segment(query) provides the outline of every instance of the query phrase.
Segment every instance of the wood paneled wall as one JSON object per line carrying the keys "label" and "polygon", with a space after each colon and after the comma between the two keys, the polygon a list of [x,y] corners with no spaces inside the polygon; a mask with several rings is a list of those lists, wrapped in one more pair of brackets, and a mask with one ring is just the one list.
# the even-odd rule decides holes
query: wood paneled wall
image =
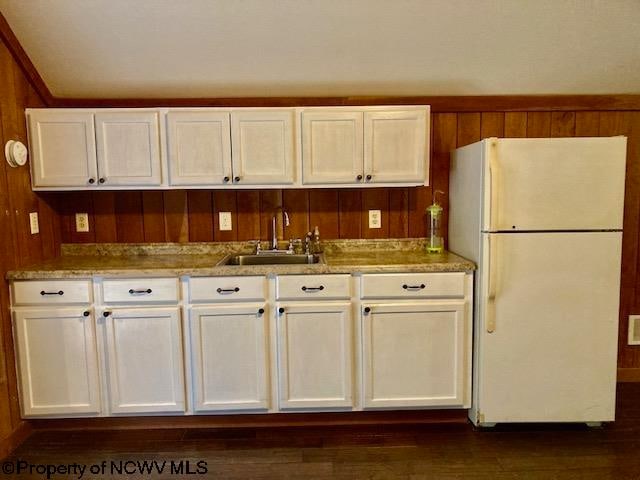
{"label": "wood paneled wall", "polygon": [[[16,378],[9,308],[9,292],[5,276],[8,270],[58,255],[61,229],[58,213],[54,207],[55,197],[32,194],[28,167],[12,168],[6,164],[3,151],[0,155],[0,361],[0,458],[3,454],[4,442],[23,425],[19,413]],[[44,103],[32,86],[4,43],[0,42],[0,137],[3,150],[6,140],[20,140],[26,144],[26,131],[24,109],[28,107],[43,107]],[[40,234],[31,235],[29,225],[29,212],[39,212]]]}

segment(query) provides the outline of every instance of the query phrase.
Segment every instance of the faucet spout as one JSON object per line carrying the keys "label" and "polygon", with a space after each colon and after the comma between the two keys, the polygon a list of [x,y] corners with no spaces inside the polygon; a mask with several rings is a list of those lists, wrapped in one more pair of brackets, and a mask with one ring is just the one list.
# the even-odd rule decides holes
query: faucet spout
{"label": "faucet spout", "polygon": [[290,225],[289,216],[287,212],[282,206],[277,206],[272,217],[272,246],[273,251],[278,249],[277,226],[277,214],[280,210],[283,214],[283,221],[285,227]]}

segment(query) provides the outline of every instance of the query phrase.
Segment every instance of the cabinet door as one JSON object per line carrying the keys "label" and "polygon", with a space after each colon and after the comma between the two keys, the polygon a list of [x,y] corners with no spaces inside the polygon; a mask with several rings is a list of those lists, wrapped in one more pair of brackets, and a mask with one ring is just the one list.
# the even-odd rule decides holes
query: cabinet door
{"label": "cabinet door", "polygon": [[190,327],[193,361],[192,365],[194,384],[194,410],[200,412],[220,410],[251,410],[268,408],[268,398],[267,315],[263,304],[245,305],[237,306],[194,307],[190,309]]}
{"label": "cabinet door", "polygon": [[47,187],[82,187],[96,184],[97,180],[96,147],[95,142],[94,117],[92,113],[67,111],[28,111],[29,134],[31,154],[32,183],[34,188]]}
{"label": "cabinet door", "polygon": [[95,115],[97,148],[98,170],[101,184],[107,187],[112,186],[132,185],[137,186],[160,186],[161,179],[160,141],[158,123],[158,114],[153,111],[133,111],[127,112],[98,113]]}
{"label": "cabinet door", "polygon": [[18,360],[22,411],[25,417],[80,414],[89,415],[97,415],[100,411],[100,392],[95,329],[93,316],[87,308],[67,308],[16,309],[14,313],[16,344]]}
{"label": "cabinet door", "polygon": [[235,111],[231,115],[233,182],[239,185],[251,184],[290,184],[294,182],[295,145],[294,138],[294,111],[290,109],[284,110],[267,109],[269,110]]}
{"label": "cabinet door", "polygon": [[114,309],[106,319],[107,364],[109,384],[111,413],[183,412],[185,408],[184,391],[183,356],[181,342],[181,324],[179,310],[176,306],[170,308]]}
{"label": "cabinet door", "polygon": [[302,144],[303,166],[303,184],[309,184],[358,183],[362,181],[363,169],[363,112],[336,111],[332,110],[320,111],[314,111],[302,112]]}
{"label": "cabinet door", "polygon": [[362,320],[363,342],[363,370],[364,408],[437,406],[442,407],[464,406],[464,391],[470,372],[466,371],[465,352],[471,348],[465,343],[471,325],[466,325],[464,319],[464,301],[436,301],[419,304],[387,304],[367,305],[363,312]]}
{"label": "cabinet door", "polygon": [[230,122],[228,112],[172,111],[167,114],[168,155],[170,178],[169,185],[215,185],[224,184],[231,181],[231,155]]}
{"label": "cabinet door", "polygon": [[278,348],[279,404],[281,409],[296,408],[332,408],[336,407],[349,408],[353,406],[352,393],[353,376],[351,303],[340,303],[324,302],[298,306],[278,304]]}
{"label": "cabinet door", "polygon": [[429,133],[427,127],[427,111],[422,109],[403,111],[380,111],[364,112],[364,168],[365,178],[371,183],[381,183],[406,182],[425,183],[427,179],[427,154],[426,141]]}

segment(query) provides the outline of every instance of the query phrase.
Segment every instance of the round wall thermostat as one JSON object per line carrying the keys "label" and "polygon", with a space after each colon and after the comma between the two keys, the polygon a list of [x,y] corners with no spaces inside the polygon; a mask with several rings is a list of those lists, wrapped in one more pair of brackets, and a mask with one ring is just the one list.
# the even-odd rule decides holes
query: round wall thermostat
{"label": "round wall thermostat", "polygon": [[26,164],[28,153],[26,146],[20,141],[9,140],[5,146],[5,155],[6,159],[10,166],[15,167],[22,166]]}

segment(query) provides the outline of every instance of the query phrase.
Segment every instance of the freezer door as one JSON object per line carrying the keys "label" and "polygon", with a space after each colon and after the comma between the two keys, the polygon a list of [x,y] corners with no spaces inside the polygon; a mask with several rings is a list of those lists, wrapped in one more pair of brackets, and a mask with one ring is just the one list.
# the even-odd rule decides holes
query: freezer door
{"label": "freezer door", "polygon": [[620,279],[621,232],[601,232],[597,233],[521,233],[485,234],[483,238],[485,257],[479,302],[479,313],[476,324],[476,345],[475,408],[480,423],[509,422],[566,422],[609,421],[614,419],[615,402],[618,312]]}
{"label": "freezer door", "polygon": [[622,228],[626,155],[626,137],[604,137],[597,138],[509,139],[491,139],[487,141],[485,155],[485,190],[483,231],[574,230],[609,230]]}

